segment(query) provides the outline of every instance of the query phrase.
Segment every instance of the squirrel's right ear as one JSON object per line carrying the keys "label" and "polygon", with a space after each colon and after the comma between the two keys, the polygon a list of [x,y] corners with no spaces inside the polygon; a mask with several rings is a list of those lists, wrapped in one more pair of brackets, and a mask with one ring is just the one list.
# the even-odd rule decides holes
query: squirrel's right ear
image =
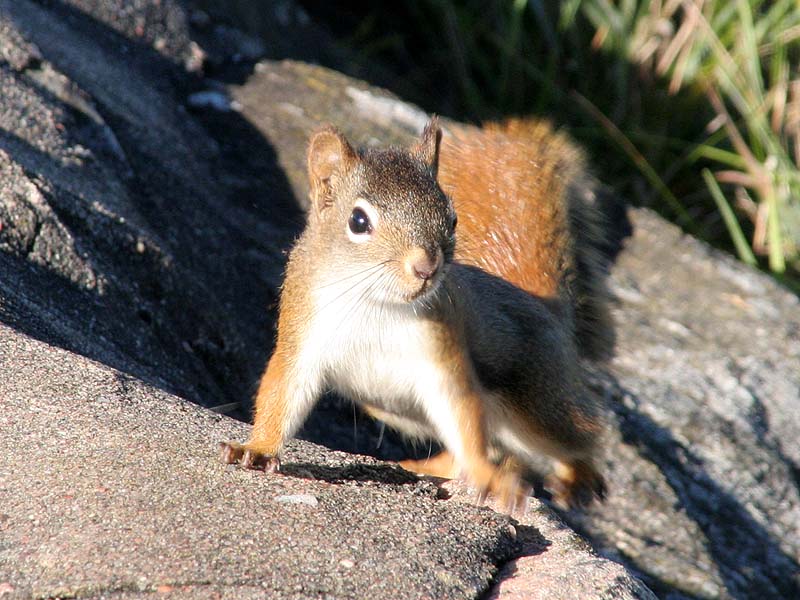
{"label": "squirrel's right ear", "polygon": [[442,131],[439,122],[438,116],[433,115],[427,125],[426,125],[420,138],[411,148],[412,153],[429,167],[434,177],[436,177],[438,169],[439,153],[439,149],[442,136]]}
{"label": "squirrel's right ear", "polygon": [[307,157],[308,173],[312,205],[318,214],[333,203],[332,185],[333,180],[348,173],[358,161],[358,156],[344,136],[333,126],[327,125],[311,136]]}

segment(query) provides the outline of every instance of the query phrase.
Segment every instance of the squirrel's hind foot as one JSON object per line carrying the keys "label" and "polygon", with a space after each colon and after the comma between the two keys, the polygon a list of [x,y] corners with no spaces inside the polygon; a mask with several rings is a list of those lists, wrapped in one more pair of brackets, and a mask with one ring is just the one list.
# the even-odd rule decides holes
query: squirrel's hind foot
{"label": "squirrel's hind foot", "polygon": [[546,479],[545,487],[552,495],[553,503],[562,510],[569,510],[575,508],[586,508],[595,497],[601,501],[606,497],[607,489],[604,478],[591,463],[584,461],[574,461],[572,462],[559,462],[555,465],[554,472]]}
{"label": "squirrel's hind foot", "polygon": [[483,505],[490,495],[495,498],[500,509],[504,512],[512,516],[516,515],[521,516],[525,514],[529,505],[532,489],[520,476],[517,470],[504,465],[496,469],[486,487],[479,487],[477,498],[477,503]]}
{"label": "squirrel's hind foot", "polygon": [[[502,510],[512,515],[517,514],[524,515],[527,509],[532,488],[520,479],[518,466],[514,463],[507,460],[499,467],[489,466],[481,472],[482,478],[479,482],[477,478],[471,482],[478,488],[476,499],[477,505],[484,505],[490,496],[496,499],[499,506]],[[402,468],[420,475],[446,479],[458,478],[460,470],[456,461],[452,454],[445,450],[434,456],[421,460],[405,460],[398,462]]]}
{"label": "squirrel's hind foot", "polygon": [[280,471],[280,461],[278,457],[258,450],[250,447],[247,444],[243,445],[236,442],[222,442],[219,444],[221,460],[224,464],[239,464],[241,467],[254,470],[260,470],[270,473]]}

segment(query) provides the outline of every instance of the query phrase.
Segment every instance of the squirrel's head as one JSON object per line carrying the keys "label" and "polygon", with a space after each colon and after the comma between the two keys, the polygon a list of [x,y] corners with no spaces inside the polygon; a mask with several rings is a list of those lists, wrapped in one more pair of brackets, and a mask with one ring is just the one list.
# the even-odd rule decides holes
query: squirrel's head
{"label": "squirrel's head", "polygon": [[451,201],[442,191],[436,180],[441,129],[435,116],[424,130],[418,141],[409,149],[388,148],[356,151],[339,131],[329,125],[312,136],[308,152],[308,170],[311,200],[309,225],[315,238],[323,243],[333,278],[352,278],[353,285],[360,281],[365,289],[364,294],[383,301],[409,303],[435,292],[453,255],[456,217]]}

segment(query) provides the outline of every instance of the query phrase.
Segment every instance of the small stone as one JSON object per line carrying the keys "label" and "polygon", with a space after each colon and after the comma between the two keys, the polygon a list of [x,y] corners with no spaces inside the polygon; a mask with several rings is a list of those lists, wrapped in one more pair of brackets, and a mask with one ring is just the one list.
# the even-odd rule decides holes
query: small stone
{"label": "small stone", "polygon": [[318,507],[318,501],[316,497],[310,494],[297,494],[295,495],[284,495],[275,497],[275,501],[287,504],[304,504],[313,507]]}
{"label": "small stone", "polygon": [[210,109],[222,112],[230,112],[241,108],[238,103],[234,104],[229,99],[226,94],[215,90],[207,90],[198,92],[189,95],[187,101],[190,107],[197,109]]}
{"label": "small stone", "polygon": [[356,563],[352,560],[348,559],[343,559],[339,561],[339,565],[345,568],[350,569],[354,567]]}

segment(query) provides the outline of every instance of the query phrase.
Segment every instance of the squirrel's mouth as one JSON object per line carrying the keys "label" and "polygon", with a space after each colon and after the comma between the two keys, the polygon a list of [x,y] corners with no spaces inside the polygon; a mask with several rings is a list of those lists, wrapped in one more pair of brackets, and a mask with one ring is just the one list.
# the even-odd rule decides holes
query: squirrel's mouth
{"label": "squirrel's mouth", "polygon": [[419,300],[425,300],[435,295],[440,286],[442,277],[441,274],[438,274],[430,279],[424,280],[417,288],[417,289],[405,295],[405,299],[409,304]]}
{"label": "squirrel's mouth", "polygon": [[428,281],[424,281],[419,289],[408,296],[408,301],[412,302],[426,295],[432,289],[433,285]]}
{"label": "squirrel's mouth", "polygon": [[403,258],[397,273],[400,285],[400,295],[403,301],[410,304],[419,301],[429,300],[436,293],[442,282],[447,270],[447,260],[440,248],[434,253],[418,247],[410,250]]}

